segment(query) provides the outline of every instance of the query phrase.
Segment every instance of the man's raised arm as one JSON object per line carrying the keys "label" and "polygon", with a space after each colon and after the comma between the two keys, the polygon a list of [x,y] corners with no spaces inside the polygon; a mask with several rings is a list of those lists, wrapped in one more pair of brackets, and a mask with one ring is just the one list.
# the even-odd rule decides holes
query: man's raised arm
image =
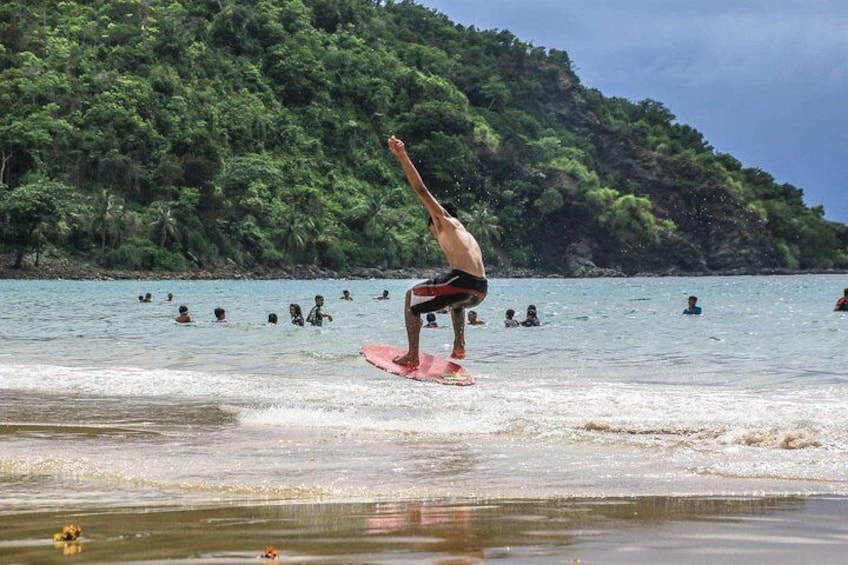
{"label": "man's raised arm", "polygon": [[430,216],[436,221],[448,216],[447,212],[429,191],[423,182],[419,173],[406,152],[404,142],[394,136],[388,140],[389,149],[398,159],[410,184],[415,192],[424,204]]}

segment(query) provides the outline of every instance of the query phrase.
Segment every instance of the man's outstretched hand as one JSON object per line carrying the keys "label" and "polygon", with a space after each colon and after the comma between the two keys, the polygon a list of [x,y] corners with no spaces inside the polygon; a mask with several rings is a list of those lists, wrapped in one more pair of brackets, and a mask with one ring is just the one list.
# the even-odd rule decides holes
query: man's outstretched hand
{"label": "man's outstretched hand", "polygon": [[388,144],[389,148],[392,153],[397,157],[401,157],[405,152],[405,147],[404,142],[394,136],[389,137]]}

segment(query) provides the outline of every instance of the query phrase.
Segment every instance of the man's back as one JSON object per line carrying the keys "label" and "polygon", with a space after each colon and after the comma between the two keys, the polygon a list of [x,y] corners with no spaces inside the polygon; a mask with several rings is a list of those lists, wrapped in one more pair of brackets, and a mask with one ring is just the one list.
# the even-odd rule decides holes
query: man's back
{"label": "man's back", "polygon": [[437,223],[436,234],[437,240],[445,255],[451,268],[457,269],[481,278],[486,277],[481,250],[477,241],[464,227],[457,218],[443,218]]}

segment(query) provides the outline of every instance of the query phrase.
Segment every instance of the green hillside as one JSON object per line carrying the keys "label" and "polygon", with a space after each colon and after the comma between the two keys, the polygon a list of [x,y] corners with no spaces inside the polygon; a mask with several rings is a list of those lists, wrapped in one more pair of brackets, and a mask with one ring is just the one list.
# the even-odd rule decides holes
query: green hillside
{"label": "green hillside", "polygon": [[363,266],[394,267],[441,265],[443,257],[425,228],[424,210],[409,189],[384,140],[392,133],[404,139],[434,195],[454,202],[493,267],[577,275],[609,272],[716,272],[848,268],[848,229],[824,219],[821,207],[805,207],[801,190],[715,151],[697,130],[680,123],[660,101],[610,98],[581,84],[566,53],[525,43],[507,31],[468,29],[412,2],[352,0],[99,0],[85,1],[6,0],[0,9],[0,245],[20,263],[27,254],[71,256],[105,268],[175,270],[210,268],[224,264],[272,269],[301,263],[343,271]]}

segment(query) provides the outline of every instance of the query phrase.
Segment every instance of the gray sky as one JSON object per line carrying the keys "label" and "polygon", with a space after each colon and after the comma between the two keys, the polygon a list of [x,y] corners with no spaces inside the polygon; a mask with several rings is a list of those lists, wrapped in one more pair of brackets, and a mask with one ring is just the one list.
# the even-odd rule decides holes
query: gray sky
{"label": "gray sky", "polygon": [[598,89],[607,96],[619,96],[635,101],[649,98],[660,101],[681,121],[699,130],[717,151],[732,154],[748,167],[758,167],[773,175],[778,182],[788,182],[803,190],[807,205],[824,204],[827,219],[848,223],[848,0],[417,0],[421,4],[436,9],[458,23],[485,29],[505,29],[533,45],[567,51],[583,84]]}

